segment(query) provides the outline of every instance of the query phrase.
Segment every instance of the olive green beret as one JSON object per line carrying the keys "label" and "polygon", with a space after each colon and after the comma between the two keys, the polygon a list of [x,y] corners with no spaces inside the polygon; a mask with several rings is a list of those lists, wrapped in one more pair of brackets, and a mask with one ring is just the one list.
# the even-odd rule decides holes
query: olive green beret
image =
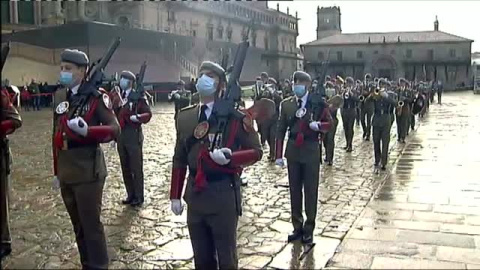
{"label": "olive green beret", "polygon": [[66,49],[61,53],[60,57],[62,62],[67,62],[72,63],[78,66],[86,66],[89,64],[89,60],[87,56],[84,52],[74,49]]}
{"label": "olive green beret", "polygon": [[311,82],[311,77],[308,73],[301,71],[295,71],[293,75],[293,78],[294,82],[302,81],[306,81]]}
{"label": "olive green beret", "polygon": [[204,70],[209,70],[215,73],[216,75],[220,77],[220,80],[224,80],[226,79],[225,75],[225,71],[219,64],[209,61],[205,61],[201,64],[199,72],[200,71],[201,72]]}
{"label": "olive green beret", "polygon": [[261,80],[261,78],[262,77],[258,76],[257,75],[256,80]]}
{"label": "olive green beret", "polygon": [[129,71],[126,70],[121,72],[120,77],[122,77],[132,81],[135,81],[136,80],[136,76],[130,71]]}
{"label": "olive green beret", "polygon": [[378,79],[378,84],[381,85],[379,84],[387,85],[387,81],[383,78],[379,78],[381,79]]}
{"label": "olive green beret", "polygon": [[345,81],[347,82],[345,83],[354,84],[355,82],[355,80],[351,77],[347,77]]}
{"label": "olive green beret", "polygon": [[369,73],[366,73],[365,75],[365,79],[371,79],[372,77],[373,76]]}
{"label": "olive green beret", "polygon": [[262,72],[261,75],[261,77],[269,77],[268,73],[266,72]]}
{"label": "olive green beret", "polygon": [[268,80],[268,82],[275,84],[277,84],[277,81],[273,78],[270,77]]}

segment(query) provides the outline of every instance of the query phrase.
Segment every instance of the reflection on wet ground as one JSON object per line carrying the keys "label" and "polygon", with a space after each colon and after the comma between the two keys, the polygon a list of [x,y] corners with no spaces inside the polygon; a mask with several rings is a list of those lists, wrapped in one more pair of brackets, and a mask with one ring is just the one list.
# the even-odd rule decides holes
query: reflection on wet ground
{"label": "reflection on wet ground", "polygon": [[432,106],[429,115],[423,122],[421,128],[410,137],[404,150],[391,174],[337,250],[338,252],[330,262],[329,266],[336,267],[416,269],[422,268],[429,269],[480,269],[480,177],[478,173],[480,164],[479,146],[480,136],[480,96],[475,96],[470,93],[448,95],[447,104]]}
{"label": "reflection on wet ground", "polygon": [[[246,268],[321,268],[328,262],[343,239],[388,174],[373,174],[372,142],[361,141],[361,127],[355,127],[354,153],[345,153],[343,130],[340,124],[338,131],[334,167],[322,167],[322,182],[319,192],[319,204],[315,234],[317,245],[301,262],[296,257],[303,247],[286,244],[286,236],[291,231],[289,199],[285,169],[276,168],[265,159],[244,171],[250,185],[243,189],[244,209],[238,228],[239,265]],[[480,139],[477,124],[469,117],[479,108],[478,99],[465,99],[468,94],[445,94],[446,103],[442,107],[433,105],[421,128],[409,138],[406,147],[396,143],[395,125],[392,129],[390,164],[398,163],[393,175],[385,184],[372,205],[380,201],[385,203],[384,210],[378,212],[369,206],[362,219],[365,234],[376,225],[415,226],[400,222],[415,218],[424,220],[440,209],[442,214],[431,218],[444,219],[454,224],[462,222],[470,226],[479,221],[464,213],[459,217],[451,213],[460,202],[476,205],[480,188],[480,180],[475,184],[475,176],[464,172],[480,162],[474,154],[473,141]],[[107,235],[112,268],[192,268],[192,250],[190,245],[185,215],[178,217],[171,213],[168,198],[169,182],[174,139],[173,106],[158,103],[151,123],[145,126],[144,158],[146,202],[142,208],[133,209],[120,204],[125,195],[118,156],[114,149],[104,144],[109,172],[104,194],[102,218]],[[13,254],[4,263],[5,268],[79,268],[79,259],[70,222],[58,190],[53,189],[51,183],[51,151],[50,147],[51,125],[50,111],[24,113],[24,127],[11,137],[14,162],[12,181],[11,223],[13,238]],[[411,246],[408,242],[391,251],[403,254],[428,254],[428,247]],[[360,266],[371,259],[371,255],[356,252],[355,262]],[[352,253],[339,253],[334,258],[334,262],[352,257]],[[462,240],[467,246],[476,245],[467,238]],[[459,228],[443,226],[444,230],[459,230]],[[443,194],[447,184],[451,194]],[[463,206],[462,211],[474,211]],[[368,240],[384,241],[377,237]],[[381,234],[389,237],[389,231]],[[404,238],[416,236],[406,234]],[[384,253],[392,249],[383,248]]]}

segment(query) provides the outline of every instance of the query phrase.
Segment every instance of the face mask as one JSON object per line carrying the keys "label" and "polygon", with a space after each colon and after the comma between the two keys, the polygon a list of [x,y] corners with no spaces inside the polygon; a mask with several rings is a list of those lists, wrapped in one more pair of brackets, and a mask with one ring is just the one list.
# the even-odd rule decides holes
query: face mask
{"label": "face mask", "polygon": [[123,90],[127,90],[127,89],[129,85],[129,80],[124,78],[121,78],[119,84],[120,88]]}
{"label": "face mask", "polygon": [[67,72],[61,71],[60,74],[60,78],[59,80],[62,85],[67,86],[71,86],[71,85],[73,81],[73,74],[71,72]]}
{"label": "face mask", "polygon": [[198,80],[196,87],[198,91],[201,96],[210,96],[214,94],[216,89],[215,88],[215,81],[214,79],[209,77],[206,75],[202,75]]}
{"label": "face mask", "polygon": [[301,98],[302,97],[306,94],[306,89],[305,85],[296,85],[298,84],[294,85],[294,92],[296,96]]}

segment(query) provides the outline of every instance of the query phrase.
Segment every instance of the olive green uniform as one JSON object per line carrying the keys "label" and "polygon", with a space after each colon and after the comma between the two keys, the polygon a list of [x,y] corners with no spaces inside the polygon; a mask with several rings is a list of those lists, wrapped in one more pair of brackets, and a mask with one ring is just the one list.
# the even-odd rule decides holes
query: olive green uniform
{"label": "olive green uniform", "polygon": [[264,91],[260,97],[261,98],[266,98],[271,100],[275,102],[276,114],[270,119],[266,121],[259,125],[261,137],[265,138],[269,146],[269,160],[274,161],[275,159],[275,139],[277,128],[277,124],[278,120],[280,103],[282,102],[281,96],[276,93],[272,93],[268,91]]}
{"label": "olive green uniform", "polygon": [[[61,194],[72,223],[81,260],[82,266],[86,268],[106,269],[108,265],[108,256],[105,235],[102,222],[100,220],[103,190],[107,171],[103,153],[98,141],[92,140],[86,143],[77,141],[67,134],[61,122],[63,115],[67,114],[70,120],[77,104],[79,104],[80,95],[73,95],[68,89],[60,89],[55,94],[55,109],[61,103],[65,101],[69,103],[70,110],[62,114],[54,112],[53,127],[54,134],[53,138],[54,166],[55,172],[60,182]],[[89,128],[95,126],[104,126],[111,127],[115,133],[113,137],[119,136],[120,128],[114,113],[109,105],[109,100],[107,95],[99,91],[99,95],[90,95],[83,110],[79,111],[79,116],[84,117]],[[63,145],[61,148],[57,147],[56,139],[59,134]],[[98,106],[93,112],[93,106],[96,101]],[[86,115],[92,112],[91,118],[87,120]]]}
{"label": "olive green uniform", "polygon": [[341,113],[344,130],[346,142],[346,148],[350,149],[352,148],[352,144],[354,133],[354,127],[357,111],[356,109],[357,105],[358,98],[354,95],[350,95],[349,99],[344,98],[344,102],[343,107],[341,110]]}
{"label": "olive green uniform", "polygon": [[368,140],[370,137],[372,128],[371,125],[373,115],[374,111],[374,105],[373,100],[366,99],[361,103],[360,107],[361,111],[361,118],[360,116],[363,133],[363,137]]}
{"label": "olive green uniform", "polygon": [[[11,247],[10,248],[11,240],[9,222],[9,179],[11,160],[9,145],[8,146],[7,130],[0,130],[0,212],[0,254],[10,253]],[[9,133],[13,132],[13,130],[20,127],[22,123],[20,115],[10,101],[7,90],[2,88],[0,95],[0,123],[4,123],[7,121],[11,123],[11,129]]]}
{"label": "olive green uniform", "polygon": [[393,109],[397,102],[389,98],[380,97],[376,99],[372,97],[367,98],[372,99],[374,103],[374,114],[372,122],[373,130],[374,153],[375,159],[375,165],[379,165],[381,163],[384,167],[387,163],[388,157],[388,153],[390,138],[390,132],[393,119]]}
{"label": "olive green uniform", "polygon": [[397,133],[397,137],[399,141],[401,141],[405,139],[409,128],[409,123],[411,116],[411,105],[413,98],[411,91],[407,90],[401,90],[397,92],[399,99],[404,101],[404,106],[402,107],[396,107],[396,115]]}
{"label": "olive green uniform", "polygon": [[172,102],[173,101],[174,102],[175,110],[175,120],[179,111],[184,108],[190,106],[192,98],[191,92],[188,90],[183,89],[185,90],[178,90],[173,92],[179,94],[180,97],[179,98],[175,98],[173,94],[168,101]]}
{"label": "olive green uniform", "polygon": [[325,162],[329,163],[329,164],[333,163],[334,156],[335,142],[335,137],[339,121],[337,117],[338,109],[330,109],[330,111],[332,119],[332,125],[330,129],[326,133],[323,139],[323,144],[325,148]]}
{"label": "olive green uniform", "polygon": [[[212,114],[208,119],[210,128],[205,136],[199,139],[194,137],[194,131],[200,120],[203,106],[196,104],[179,111],[177,122],[177,136],[173,160],[173,175],[176,171],[185,170],[188,166],[189,174],[187,181],[184,198],[188,205],[187,216],[187,222],[193,249],[196,269],[238,269],[238,262],[236,240],[236,230],[239,212],[241,208],[240,186],[238,172],[232,173],[226,173],[200,159],[202,152],[209,148],[215,133],[217,118]],[[257,133],[253,129],[250,122],[249,127],[245,129],[245,119],[243,115],[239,118],[230,118],[227,127],[227,132],[223,136],[221,146],[230,148],[234,154],[239,149],[253,149],[259,155],[257,160],[261,159],[262,153],[261,147]],[[201,170],[205,175],[207,183],[206,187],[200,191],[196,191],[196,179],[199,161],[203,166]],[[172,189],[175,193],[174,197],[179,197],[183,188],[183,180],[172,176]],[[231,169],[229,164],[221,167]],[[236,124],[237,132],[233,131]],[[225,141],[231,141],[230,145]]]}

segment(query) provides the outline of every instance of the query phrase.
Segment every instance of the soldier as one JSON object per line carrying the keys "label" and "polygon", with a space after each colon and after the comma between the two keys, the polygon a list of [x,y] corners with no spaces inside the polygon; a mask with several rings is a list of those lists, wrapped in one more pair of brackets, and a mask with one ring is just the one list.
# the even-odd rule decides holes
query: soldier
{"label": "soldier", "polygon": [[437,101],[440,106],[442,104],[441,99],[442,101],[443,88],[443,84],[441,80],[438,80],[437,85],[437,90],[436,88],[437,96]]}
{"label": "soldier", "polygon": [[59,184],[61,188],[61,194],[72,223],[80,256],[81,263],[84,268],[106,269],[108,265],[108,254],[103,226],[100,219],[103,189],[107,172],[103,152],[98,144],[108,142],[116,138],[120,132],[120,128],[112,108],[109,97],[103,89],[83,89],[80,93],[80,87],[88,69],[89,60],[86,54],[81,51],[67,49],[61,53],[60,76],[60,83],[67,88],[57,90],[54,97],[55,103],[53,134],[54,183]]}
{"label": "soldier", "polygon": [[[325,148],[325,161],[328,166],[332,166],[333,162],[335,145],[335,137],[338,124],[338,120],[337,116],[338,108],[331,106],[329,106],[330,113],[332,118],[332,124],[328,132],[326,132],[323,140],[323,144]],[[327,101],[335,95],[335,91],[334,84],[328,80],[325,85],[326,93],[326,99]]]}
{"label": "soldier", "polygon": [[402,143],[405,143],[405,139],[409,128],[409,122],[411,110],[411,104],[413,100],[413,97],[411,93],[406,87],[406,80],[403,78],[399,78],[399,88],[397,92],[398,97],[399,101],[396,107],[396,111],[397,133],[397,140]]}
{"label": "soldier", "polygon": [[353,151],[352,143],[354,134],[354,125],[356,117],[356,110],[358,99],[357,95],[353,92],[354,83],[355,83],[352,77],[346,77],[346,86],[344,91],[342,95],[344,99],[343,107],[342,108],[341,113],[344,130],[346,142],[346,146],[344,148],[348,153]]}
{"label": "soldier", "polygon": [[[355,88],[354,86],[355,91],[354,92],[357,97],[358,97],[361,95],[362,91],[362,81],[358,80],[355,83]],[[360,126],[361,107],[359,106],[361,105],[360,102],[357,102],[356,113],[356,121],[355,119],[356,126]]]}
{"label": "soldier", "polygon": [[270,119],[264,122],[260,125],[261,129],[260,134],[264,136],[269,146],[269,155],[268,160],[274,163],[275,159],[275,140],[279,111],[280,103],[282,102],[282,98],[277,92],[275,88],[276,82],[275,78],[269,78],[269,82],[271,85],[266,88],[261,94],[260,98],[266,98],[272,100],[275,104],[276,110],[276,114]]}
{"label": "soldier", "polygon": [[374,114],[372,122],[373,130],[374,153],[375,159],[374,165],[377,169],[381,161],[381,169],[385,170],[386,168],[390,138],[390,133],[393,116],[393,109],[398,103],[389,96],[386,91],[387,83],[384,79],[380,79],[379,82],[380,92],[372,94],[366,99],[373,99],[374,105]]}
{"label": "soldier", "polygon": [[117,149],[119,154],[122,170],[123,178],[127,193],[127,198],[121,202],[124,204],[129,204],[132,206],[138,206],[143,204],[144,200],[144,186],[143,163],[143,138],[142,125],[147,123],[151,120],[152,114],[148,102],[144,93],[137,93],[133,87],[137,77],[131,71],[122,71],[119,84],[122,91],[122,96],[124,100],[123,105],[117,112],[117,116],[121,129],[121,133],[117,140]]}
{"label": "soldier", "polygon": [[172,91],[168,96],[169,103],[170,102],[174,101],[175,109],[175,114],[174,119],[176,119],[178,112],[183,108],[190,106],[191,100],[192,99],[191,95],[191,91],[185,89],[185,83],[183,80],[179,80],[177,84],[177,90]]}
{"label": "soldier", "polygon": [[287,78],[286,80],[285,78],[283,88],[282,90],[283,94],[283,98],[285,98],[290,97],[294,95],[292,89],[290,82]]}
{"label": "soldier", "polygon": [[11,253],[11,239],[9,225],[9,181],[8,177],[10,173],[10,152],[7,135],[11,134],[22,125],[22,121],[20,115],[11,102],[9,96],[7,89],[2,87],[0,94],[0,186],[0,218],[1,216],[0,225],[0,261]]}
{"label": "soldier", "polygon": [[[322,102],[320,108],[313,108],[313,103],[312,99],[315,95],[309,93],[310,86],[312,81],[310,75],[302,71],[296,71],[293,75],[293,87],[295,95],[282,101],[280,108],[280,114],[277,133],[276,164],[283,167],[283,144],[286,131],[289,130],[289,137],[287,143],[285,155],[287,159],[291,206],[291,210],[292,222],[294,230],[292,234],[287,237],[289,242],[301,239],[304,244],[309,244],[313,243],[313,233],[315,226],[318,198],[318,193],[320,161],[321,160],[319,138],[320,132],[324,132],[328,131],[332,124],[331,116],[326,103]],[[303,193],[305,191],[305,210],[307,218],[306,222],[304,223],[302,211]]]}
{"label": "soldier", "polygon": [[369,142],[371,133],[371,123],[374,111],[374,107],[373,100],[367,98],[373,91],[376,87],[372,81],[372,76],[368,72],[365,76],[362,94],[364,98],[360,97],[363,101],[360,102],[361,116],[361,122],[363,133],[363,139]]}
{"label": "soldier", "polygon": [[183,210],[181,198],[187,167],[189,171],[184,198],[188,205],[187,212],[187,223],[194,253],[195,269],[238,269],[238,262],[236,244],[236,231],[238,216],[241,206],[238,179],[238,175],[242,167],[252,164],[261,159],[262,152],[258,137],[253,128],[252,119],[242,114],[230,118],[227,125],[227,134],[222,134],[224,138],[215,150],[209,152],[210,145],[215,137],[217,119],[213,111],[216,96],[222,96],[226,84],[224,69],[218,64],[206,61],[200,66],[200,77],[196,86],[200,96],[200,104],[188,107],[180,111],[177,120],[177,136],[173,161],[170,198],[173,213],[180,215]]}

